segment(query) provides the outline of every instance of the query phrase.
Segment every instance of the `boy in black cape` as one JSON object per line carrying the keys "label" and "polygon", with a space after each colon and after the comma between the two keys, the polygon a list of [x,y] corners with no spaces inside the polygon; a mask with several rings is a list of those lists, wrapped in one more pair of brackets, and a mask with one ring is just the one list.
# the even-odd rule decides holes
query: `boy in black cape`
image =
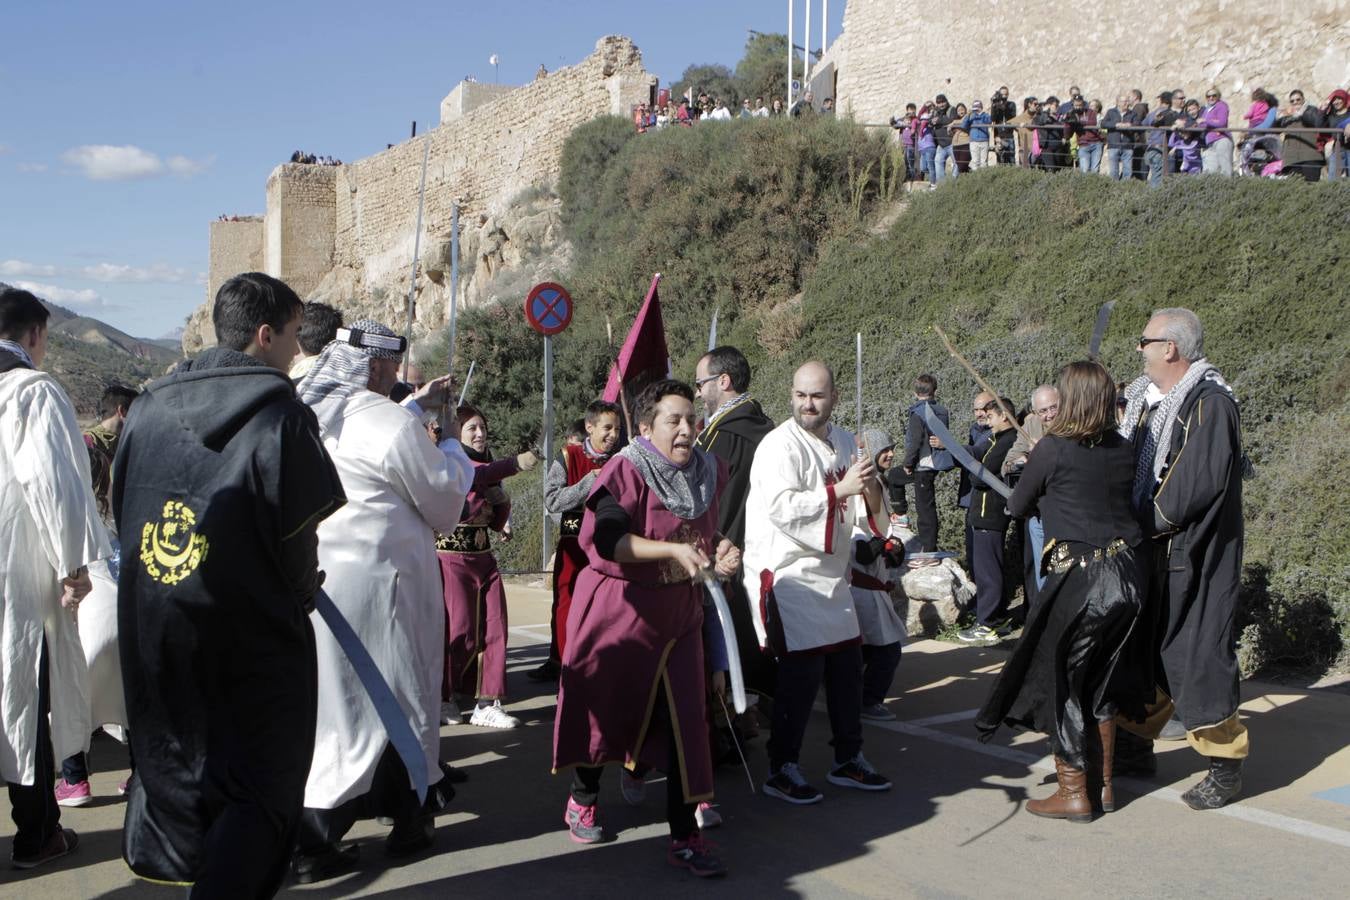
{"label": "boy in black cape", "polygon": [[307,614],[319,585],[316,527],[346,500],[311,411],[297,400],[286,371],[295,353],[303,303],[285,283],[258,272],[227,280],[215,298],[213,321],[220,343],[149,387],[131,410],[115,461],[113,502],[122,542],[118,622],[129,729],[137,769],[128,789],[123,855],[135,873],[154,880],[193,884],[192,897],[266,897],[276,893],[288,863],[313,752],[317,698],[314,636]]}

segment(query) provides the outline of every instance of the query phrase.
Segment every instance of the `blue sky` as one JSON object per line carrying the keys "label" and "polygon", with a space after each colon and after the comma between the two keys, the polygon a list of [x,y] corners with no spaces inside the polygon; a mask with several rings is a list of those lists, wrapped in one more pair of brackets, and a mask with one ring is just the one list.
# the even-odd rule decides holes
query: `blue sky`
{"label": "blue sky", "polygon": [[[787,0],[694,0],[665,4],[638,2],[232,2],[59,2],[5,3],[0,22],[0,281],[21,284],[56,302],[140,336],[157,337],[169,331],[203,300],[209,222],[220,214],[261,214],[266,175],[297,148],[355,161],[407,136],[411,120],[434,127],[442,97],[466,74],[491,82],[490,54],[499,53],[502,83],[525,83],[542,61],[550,70],[582,60],[605,33],[627,34],[642,49],[645,67],[670,85],[690,63],[736,64],[750,30],[785,32]],[[830,3],[830,37],[839,34],[844,1]],[[812,46],[819,46],[820,0],[813,0]],[[805,2],[796,0],[798,44]]]}

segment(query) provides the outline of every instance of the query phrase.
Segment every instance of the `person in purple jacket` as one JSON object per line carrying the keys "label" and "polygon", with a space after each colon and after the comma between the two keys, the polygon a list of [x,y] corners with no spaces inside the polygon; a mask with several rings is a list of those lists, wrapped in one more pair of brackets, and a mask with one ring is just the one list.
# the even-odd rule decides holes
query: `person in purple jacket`
{"label": "person in purple jacket", "polygon": [[1218,87],[1211,87],[1205,93],[1205,105],[1200,115],[1200,122],[1204,127],[1202,158],[1202,171],[1207,174],[1233,175],[1233,141],[1231,133],[1226,130],[1229,123],[1229,106],[1222,100]]}

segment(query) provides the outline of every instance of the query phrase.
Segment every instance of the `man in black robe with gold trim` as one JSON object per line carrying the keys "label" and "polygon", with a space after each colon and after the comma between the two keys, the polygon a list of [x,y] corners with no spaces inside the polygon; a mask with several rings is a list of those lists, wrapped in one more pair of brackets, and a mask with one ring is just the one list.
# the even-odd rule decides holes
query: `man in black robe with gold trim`
{"label": "man in black robe with gold trim", "polygon": [[216,296],[212,317],[220,343],[147,388],[129,414],[114,465],[113,502],[123,549],[119,585],[119,637],[131,743],[137,767],[128,790],[123,852],[134,873],[153,880],[192,885],[192,898],[270,897],[279,889],[294,842],[314,745],[317,698],[315,647],[308,612],[322,581],[317,554],[317,524],[345,502],[340,480],[321,442],[315,415],[298,400],[286,372],[296,350],[302,303],[286,284],[258,272],[227,280]]}
{"label": "man in black robe with gold trim", "polygon": [[1244,469],[1238,405],[1231,389],[1204,356],[1202,326],[1196,314],[1181,307],[1154,312],[1138,343],[1146,372],[1126,389],[1128,404],[1120,432],[1136,444],[1135,503],[1147,532],[1154,535],[1155,566],[1150,593],[1158,634],[1165,698],[1143,728],[1121,725],[1152,739],[1175,709],[1186,729],[1188,744],[1209,759],[1210,771],[1182,797],[1193,809],[1216,809],[1228,803],[1241,789],[1241,768],[1249,748],[1248,733],[1239,718],[1239,672],[1236,654],[1235,613],[1240,584],[1244,530],[1240,500]]}
{"label": "man in black robe with gold trim", "polygon": [[[748,395],[751,376],[748,360],[735,347],[723,346],[708,351],[696,364],[695,389],[706,409],[706,424],[696,441],[696,447],[726,460],[729,476],[720,496],[718,531],[738,547],[744,547],[746,502],[748,495],[751,464],[760,442],[776,425],[765,415],[759,403]],[[750,616],[750,608],[741,579],[735,578],[725,584],[746,686],[765,697],[773,698],[776,680],[776,665],[773,656],[761,649]]]}

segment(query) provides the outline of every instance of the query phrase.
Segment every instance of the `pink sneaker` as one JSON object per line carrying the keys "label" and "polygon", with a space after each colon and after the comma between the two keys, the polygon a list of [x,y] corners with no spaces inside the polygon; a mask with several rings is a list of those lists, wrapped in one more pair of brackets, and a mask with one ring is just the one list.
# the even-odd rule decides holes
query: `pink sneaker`
{"label": "pink sneaker", "polygon": [[726,874],[726,867],[715,854],[716,846],[705,840],[699,831],[695,831],[686,841],[671,840],[668,856],[668,861],[674,866],[687,869],[693,874],[700,877],[720,877]]}
{"label": "pink sneaker", "polygon": [[64,807],[80,807],[92,802],[92,795],[90,786],[87,780],[81,781],[71,785],[62,778],[57,778],[55,789],[55,796],[58,805]]}
{"label": "pink sneaker", "polygon": [[117,789],[119,796],[126,796],[128,789],[129,779],[120,782]]}
{"label": "pink sneaker", "polygon": [[600,843],[603,838],[603,830],[596,820],[596,806],[592,804],[583,806],[569,796],[564,818],[564,822],[569,828],[571,840],[578,843],[587,844]]}

